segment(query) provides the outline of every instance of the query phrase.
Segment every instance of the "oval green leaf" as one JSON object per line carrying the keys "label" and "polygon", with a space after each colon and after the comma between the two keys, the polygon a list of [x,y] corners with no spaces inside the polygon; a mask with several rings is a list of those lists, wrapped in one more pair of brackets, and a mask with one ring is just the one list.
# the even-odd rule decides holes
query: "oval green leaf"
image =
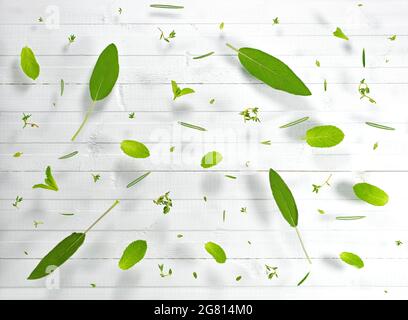
{"label": "oval green leaf", "polygon": [[58,267],[68,260],[79,248],[84,243],[85,237],[85,233],[73,233],[67,237],[57,244],[39,263],[28,277],[29,280],[33,280],[42,278],[48,275]]}
{"label": "oval green leaf", "polygon": [[32,50],[28,47],[26,47],[22,48],[20,59],[21,57],[20,64],[23,71],[27,76],[33,80],[35,80],[39,75],[40,71],[40,67],[38,63]]}
{"label": "oval green leaf", "polygon": [[125,249],[119,262],[119,266],[122,270],[126,270],[132,267],[143,259],[146,253],[147,249],[147,242],[144,240],[138,240],[129,244],[126,249]]}
{"label": "oval green leaf", "polygon": [[269,180],[272,194],[279,209],[282,215],[289,225],[293,227],[297,227],[298,223],[298,211],[296,203],[294,198],[288,186],[287,185],[277,172],[270,168],[269,173]]}
{"label": "oval green leaf", "polygon": [[216,151],[211,151],[213,152],[209,152],[205,155],[203,157],[201,161],[201,166],[204,168],[209,168],[214,166],[221,162],[223,158],[221,154],[220,153]]}
{"label": "oval green leaf", "polygon": [[300,78],[282,61],[260,50],[251,48],[240,48],[238,51],[238,58],[245,69],[253,76],[273,88],[279,90],[295,95],[308,96],[312,94],[310,91]]}
{"label": "oval green leaf", "polygon": [[332,147],[338,145],[344,138],[344,133],[338,128],[334,126],[330,125],[326,125],[324,126],[317,126],[308,130],[306,133],[306,141],[309,145],[313,147],[324,148]]}
{"label": "oval green leaf", "polygon": [[213,242],[207,242],[205,245],[205,250],[214,258],[216,262],[221,264],[226,262],[227,258],[225,252],[222,248],[222,247],[217,244]]}
{"label": "oval green leaf", "polygon": [[144,144],[137,141],[131,140],[125,140],[121,142],[121,148],[124,153],[131,157],[136,158],[146,158],[150,156],[150,154],[149,150]]}
{"label": "oval green leaf", "polygon": [[366,183],[358,183],[353,186],[353,189],[356,196],[360,199],[372,205],[377,206],[383,206],[387,204],[389,199],[389,198],[386,192],[379,188],[373,185]]}
{"label": "oval green leaf", "polygon": [[112,43],[106,47],[100,55],[93,70],[89,85],[90,93],[91,97],[93,101],[98,101],[103,99],[109,95],[113,88],[117,80],[119,73],[118,51],[116,46]]}
{"label": "oval green leaf", "polygon": [[360,269],[364,267],[364,263],[362,259],[357,255],[353,253],[347,252],[342,252],[340,255],[341,260],[348,264],[357,268]]}

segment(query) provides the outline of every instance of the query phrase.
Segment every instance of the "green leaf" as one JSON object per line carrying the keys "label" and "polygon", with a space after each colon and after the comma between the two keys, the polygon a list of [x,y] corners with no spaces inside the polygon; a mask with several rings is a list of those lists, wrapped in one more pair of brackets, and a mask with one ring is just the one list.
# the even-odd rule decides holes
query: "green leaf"
{"label": "green leaf", "polygon": [[310,274],[310,271],[307,273],[306,274],[298,283],[297,286],[299,286],[303,284],[306,280]]}
{"label": "green leaf", "polygon": [[190,94],[196,92],[192,89],[190,88],[185,88],[181,89],[177,84],[176,81],[172,80],[171,79],[171,83],[173,95],[173,100],[177,100],[175,99],[184,95]]}
{"label": "green leaf", "polygon": [[79,248],[84,243],[85,237],[85,233],[73,233],[67,237],[57,244],[39,263],[28,277],[29,280],[33,280],[42,278],[48,275],[58,267],[68,260]]}
{"label": "green leaf", "polygon": [[308,117],[304,117],[302,118],[301,118],[292,122],[286,124],[279,127],[280,128],[286,128],[299,124],[308,120],[310,118]]}
{"label": "green leaf", "polygon": [[337,215],[336,220],[342,220],[344,221],[357,220],[363,219],[367,216],[338,216]]}
{"label": "green leaf", "polygon": [[381,189],[373,185],[366,183],[358,183],[353,186],[353,189],[356,196],[360,199],[372,205],[377,206],[383,206],[387,204],[389,199],[389,198],[386,192],[385,192]]}
{"label": "green leaf", "polygon": [[103,99],[109,95],[113,88],[117,80],[119,73],[119,69],[118,54],[117,47],[112,43],[106,47],[100,55],[93,70],[89,85],[90,93],[91,97],[93,101],[98,101]]}
{"label": "green leaf", "polygon": [[205,168],[209,168],[214,166],[221,162],[223,158],[221,154],[220,153],[216,151],[211,151],[213,152],[209,152],[205,155],[203,157],[201,161],[201,167]]}
{"label": "green leaf", "polygon": [[294,198],[288,186],[287,185],[277,172],[270,168],[269,173],[269,180],[272,194],[279,209],[282,215],[289,225],[293,227],[297,227],[298,223],[298,211],[296,203]]}
{"label": "green leaf", "polygon": [[196,60],[198,59],[202,59],[205,58],[214,54],[213,50],[212,52],[211,52],[198,56],[192,58]]}
{"label": "green leaf", "polygon": [[342,252],[340,255],[341,260],[348,264],[357,268],[360,269],[364,267],[364,263],[362,259],[357,255],[353,253],[347,252]]}
{"label": "green leaf", "polygon": [[74,152],[68,154],[60,157],[57,159],[60,159],[61,160],[70,158],[78,154],[79,153],[78,151],[74,151]]}
{"label": "green leaf", "polygon": [[122,270],[126,270],[129,269],[139,262],[143,259],[146,253],[147,249],[147,242],[144,240],[138,240],[129,244],[126,249],[125,249],[119,262],[119,266]]}
{"label": "green leaf", "polygon": [[365,49],[363,49],[362,54],[362,62],[364,69],[366,66],[366,56]]}
{"label": "green leaf", "polygon": [[225,252],[222,248],[222,247],[217,244],[213,242],[207,242],[205,245],[205,250],[214,258],[216,262],[221,264],[226,262],[227,258]]}
{"label": "green leaf", "polygon": [[317,126],[308,130],[306,134],[306,141],[309,145],[313,147],[326,148],[335,146],[339,144],[344,138],[344,133],[338,128],[334,126],[330,125],[326,125],[324,126]]}
{"label": "green leaf", "polygon": [[172,5],[162,4],[153,4],[149,6],[153,8],[166,9],[182,9],[185,7],[183,6]]}
{"label": "green leaf", "polygon": [[127,188],[129,188],[133,186],[148,176],[151,172],[149,171],[144,174],[140,176],[131,182],[127,185]]}
{"label": "green leaf", "polygon": [[146,158],[150,156],[150,154],[149,150],[144,144],[137,141],[131,140],[125,140],[121,142],[121,148],[124,153],[131,157],[136,158]]}
{"label": "green leaf", "polygon": [[65,83],[63,79],[61,79],[60,82],[60,96],[63,96],[65,85]]}
{"label": "green leaf", "polygon": [[33,52],[30,48],[26,46],[26,47],[22,48],[20,64],[23,71],[27,76],[33,80],[34,80],[39,76],[40,72],[40,67],[37,61]]}
{"label": "green leaf", "polygon": [[71,139],[71,141],[74,141],[85,125],[93,111],[96,102],[103,99],[110,94],[117,80],[119,74],[119,70],[118,53],[116,46],[112,43],[105,48],[98,58],[93,70],[89,84],[90,95],[93,101],[93,103],[88,109],[84,119],[80,126]]}
{"label": "green leaf", "polygon": [[372,127],[380,129],[394,131],[395,129],[395,128],[379,124],[371,122],[366,122],[364,123]]}
{"label": "green leaf", "polygon": [[179,121],[178,122],[179,124],[185,127],[201,131],[208,131],[205,128],[191,124]]}
{"label": "green leaf", "polygon": [[245,69],[253,76],[275,89],[287,92],[295,95],[308,96],[312,94],[305,84],[302,81],[286,64],[280,60],[260,50],[251,48],[241,48],[238,50],[227,43],[227,46],[238,52],[238,58]]}
{"label": "green leaf", "polygon": [[345,40],[349,40],[349,39],[338,26],[337,28],[333,33],[334,36]]}
{"label": "green leaf", "polygon": [[33,189],[40,188],[56,191],[58,191],[59,190],[56,182],[52,175],[51,168],[50,166],[47,166],[46,171],[45,170],[46,177],[44,181],[45,184],[37,184],[32,187]]}

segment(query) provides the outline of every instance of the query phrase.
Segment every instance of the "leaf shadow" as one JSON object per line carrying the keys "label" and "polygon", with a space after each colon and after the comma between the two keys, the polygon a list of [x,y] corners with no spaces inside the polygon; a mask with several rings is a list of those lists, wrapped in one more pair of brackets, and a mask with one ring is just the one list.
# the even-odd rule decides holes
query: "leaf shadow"
{"label": "leaf shadow", "polygon": [[347,181],[341,181],[337,183],[336,184],[336,192],[342,197],[346,199],[354,199],[355,197],[353,190],[353,185],[351,182]]}

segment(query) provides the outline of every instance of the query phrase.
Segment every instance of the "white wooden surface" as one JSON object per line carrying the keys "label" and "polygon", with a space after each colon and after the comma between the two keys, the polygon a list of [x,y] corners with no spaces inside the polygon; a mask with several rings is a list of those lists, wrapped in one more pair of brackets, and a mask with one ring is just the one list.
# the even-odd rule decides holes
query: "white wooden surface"
{"label": "white wooden surface", "polygon": [[[407,93],[408,89],[408,4],[407,0],[333,1],[329,0],[173,1],[186,6],[184,10],[161,10],[149,8],[150,0],[0,1],[0,298],[61,299],[79,298],[122,299],[216,298],[260,299],[341,298],[408,299],[408,221],[405,204],[408,169]],[[283,59],[303,78],[313,92],[312,97],[296,97],[275,91],[250,77],[243,71],[233,53],[225,46],[225,42],[262,49]],[[114,92],[101,104],[75,143],[68,140],[79,124],[89,103],[87,81],[98,54],[110,42],[116,43],[120,53],[120,76]],[[26,277],[44,254],[70,232],[83,230],[117,197],[122,203],[90,233],[86,245],[50,280],[27,281]],[[300,211],[300,228],[313,261],[310,278],[300,287],[295,286],[309,269],[293,230],[283,221],[271,197],[267,176],[270,166],[280,171],[294,192]],[[336,124],[344,130],[346,137],[342,145],[328,150],[310,149],[301,139],[307,129],[316,124]],[[354,198],[351,186],[360,180],[376,184],[388,192],[391,200],[386,207],[377,209]],[[125,245],[136,239],[146,239],[150,247],[143,262],[125,273],[116,266]],[[19,67],[19,52],[25,44],[33,49],[41,66],[41,76],[34,82],[25,77]],[[124,157],[118,146],[122,139],[136,139],[149,145],[152,156],[144,161]],[[32,184],[42,181],[46,165],[51,165],[60,186],[60,192],[31,189]],[[217,265],[202,248],[206,241],[220,242],[230,258],[225,265]],[[224,155],[224,161],[212,170],[203,171],[199,165],[203,153],[216,149]],[[344,250],[358,253],[366,263],[365,269],[358,270],[341,263],[337,255]],[[175,206],[166,217],[151,200],[170,190]],[[169,83],[173,79],[197,92],[173,102]],[[247,106],[259,106],[261,124],[244,123],[238,113]],[[359,100],[358,83],[364,77],[378,105]],[[40,125],[39,129],[22,128],[20,119],[23,112],[32,114],[32,119]],[[311,116],[311,121],[283,131],[278,126],[303,116]],[[124,188],[128,182],[148,169],[153,174],[131,189]],[[159,41],[158,27],[177,34],[171,44]],[[268,281],[264,271],[264,263],[278,267],[279,278]],[[332,186],[314,194],[310,185],[323,182],[332,173]],[[179,120],[203,126],[210,131],[204,133],[177,126]],[[366,120],[396,127],[394,132],[378,130],[364,125]],[[163,263],[174,270],[174,276],[162,279],[159,275],[157,263]],[[336,221],[336,215],[367,215],[366,219],[358,221]],[[330,35],[338,25],[351,39],[347,43]],[[75,158],[60,161],[58,157],[74,150],[81,151]],[[11,205],[17,194],[25,198],[18,211]],[[191,57],[215,50],[215,55],[200,61]],[[367,68],[361,66],[361,48],[367,51]],[[59,82],[62,77],[66,84],[64,96],[59,98]],[[103,178],[95,185],[90,173],[100,173]],[[74,44],[66,45],[69,34],[78,36]],[[17,150],[24,153],[20,159],[11,157]],[[280,25],[271,25],[274,17],[280,17]],[[323,79],[328,80],[328,92],[323,91]],[[134,120],[127,119],[129,111],[137,113]],[[386,38],[397,33],[397,41],[391,42]],[[222,20],[226,24],[223,32],[217,27]],[[260,145],[263,140],[271,140],[272,146]],[[236,180],[225,178],[225,173],[237,176]],[[371,150],[374,142],[380,142],[377,151]],[[241,207],[247,207],[247,215],[238,212]],[[191,275],[194,270],[200,275],[196,281]],[[33,220],[44,221],[34,229]],[[326,215],[318,215],[317,209],[325,209]],[[61,216],[62,212],[73,212],[74,216]],[[316,58],[321,62],[321,69],[314,65]],[[397,248],[395,240],[407,242]],[[176,146],[175,153],[169,154],[170,146]],[[226,209],[226,222],[222,220],[222,211]],[[236,275],[243,275],[240,282],[235,281]]]}

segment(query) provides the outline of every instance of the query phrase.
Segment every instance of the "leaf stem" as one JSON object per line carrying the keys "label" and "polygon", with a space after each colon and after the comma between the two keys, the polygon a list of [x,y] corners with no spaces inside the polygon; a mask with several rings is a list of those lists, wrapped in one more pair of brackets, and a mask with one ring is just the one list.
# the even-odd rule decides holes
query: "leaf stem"
{"label": "leaf stem", "polygon": [[94,101],[88,109],[84,119],[79,128],[75,133],[71,139],[71,141],[74,141],[86,123],[89,117],[92,113],[94,109],[96,102]]}
{"label": "leaf stem", "polygon": [[84,231],[84,235],[85,234],[89,231],[102,219],[117,205],[118,205],[120,201],[119,200],[115,200],[113,204],[112,204],[110,208],[109,208],[95,221]]}
{"label": "leaf stem", "polygon": [[307,252],[305,247],[300,233],[297,227],[295,227],[296,232],[300,242],[302,248],[309,263],[310,264],[312,264],[312,262]]}
{"label": "leaf stem", "polygon": [[231,45],[232,44],[227,43],[226,46],[230,48],[238,53],[239,53],[239,50]]}

